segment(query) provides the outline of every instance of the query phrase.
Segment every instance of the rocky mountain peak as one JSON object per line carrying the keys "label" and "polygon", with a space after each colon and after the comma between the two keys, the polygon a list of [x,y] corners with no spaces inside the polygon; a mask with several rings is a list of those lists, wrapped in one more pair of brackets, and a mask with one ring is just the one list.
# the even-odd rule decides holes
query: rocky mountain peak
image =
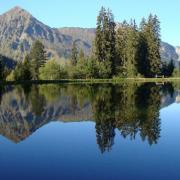
{"label": "rocky mountain peak", "polygon": [[17,12],[26,11],[24,9],[19,6],[16,6],[14,7],[7,12]]}
{"label": "rocky mountain peak", "polygon": [[2,15],[18,16],[16,15],[20,16],[18,15],[29,16],[30,14],[30,13],[24,9],[18,6],[15,6],[15,7],[11,9]]}
{"label": "rocky mountain peak", "polygon": [[48,26],[39,21],[28,12],[20,7],[17,6],[0,16],[0,54],[15,60],[23,60],[24,56],[30,49],[34,41],[38,39],[42,41],[45,46],[48,56],[49,57],[61,58],[62,57],[69,57],[72,47],[73,41],[75,41],[79,49],[83,48],[86,54],[90,52],[91,44],[92,39],[93,40],[94,36],[94,32],[88,29],[75,28],[71,31],[72,30],[61,30],[54,28]]}

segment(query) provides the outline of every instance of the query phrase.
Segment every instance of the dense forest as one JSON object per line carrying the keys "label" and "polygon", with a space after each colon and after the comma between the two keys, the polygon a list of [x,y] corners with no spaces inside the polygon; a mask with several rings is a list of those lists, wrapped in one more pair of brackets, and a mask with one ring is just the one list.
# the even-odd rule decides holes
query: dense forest
{"label": "dense forest", "polygon": [[140,77],[151,78],[159,76],[168,77],[172,76],[175,72],[174,67],[173,60],[168,64],[161,61],[160,50],[161,37],[160,34],[160,23],[158,17],[155,15],[150,14],[147,20],[143,18],[139,26],[138,26],[133,18],[129,23],[125,21],[117,25],[114,20],[114,16],[110,10],[102,7],[97,18],[96,35],[90,55],[86,56],[82,49],[78,49],[75,41],[73,44],[70,60],[67,60],[64,64],[60,63],[54,59],[48,60],[44,46],[40,40],[37,40],[32,46],[30,53],[25,55],[25,57],[23,61],[17,63],[16,67],[10,72],[5,69],[1,57],[0,60],[0,79],[11,80],[48,80],[71,79],[107,79],[116,77],[119,78],[133,78]]}

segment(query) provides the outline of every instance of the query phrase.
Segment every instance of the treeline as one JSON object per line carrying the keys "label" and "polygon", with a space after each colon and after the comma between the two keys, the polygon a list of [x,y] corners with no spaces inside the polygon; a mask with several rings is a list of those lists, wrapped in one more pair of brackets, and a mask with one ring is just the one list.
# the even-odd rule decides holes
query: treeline
{"label": "treeline", "polygon": [[154,16],[150,14],[147,20],[143,18],[138,28],[135,20],[131,20],[129,24],[125,21],[122,23],[117,25],[115,24],[113,15],[110,10],[107,10],[102,7],[102,8],[97,19],[97,23],[95,43],[95,56],[98,61],[103,63],[107,70],[109,68],[108,76],[110,77],[114,76],[127,77],[135,77],[139,76],[146,77],[154,77],[160,75],[171,76],[173,72],[174,66],[172,61],[168,65],[161,62],[160,49],[161,44],[160,31],[160,23],[157,16]]}
{"label": "treeline", "polygon": [[[26,55],[24,60],[18,63],[16,67],[6,79],[9,80],[47,80],[70,79],[88,79],[93,78],[98,79],[118,77],[123,78],[146,77],[153,78],[151,77],[162,76],[168,77],[173,75],[174,67],[173,60],[168,64],[161,61],[160,50],[161,43],[160,32],[160,23],[156,15],[149,15],[148,19],[143,19],[138,27],[134,19],[129,22],[129,23],[125,21],[117,25],[114,20],[114,16],[110,10],[102,7],[97,18],[96,34],[91,53],[89,56],[85,55],[82,49],[78,49],[76,42],[73,43],[73,45],[70,59],[62,65],[56,60],[47,60],[45,49],[43,44],[39,40],[34,43],[29,54]],[[0,68],[2,68],[1,64]]]}
{"label": "treeline", "polygon": [[103,7],[102,7],[97,18],[96,37],[92,48],[92,52],[89,57],[85,57],[82,51],[78,54],[77,48],[75,42],[72,50],[72,55],[71,59],[74,71],[75,71],[74,78],[108,78],[119,77],[123,78],[146,77],[150,78],[159,76],[163,76],[168,77],[172,76],[174,69],[174,64],[172,59],[168,64],[161,61],[160,50],[161,45],[160,30],[160,23],[157,16],[150,14],[147,20],[143,18],[139,26],[138,27],[134,19],[129,22],[124,21],[123,23],[117,24],[115,23],[113,14],[109,9],[107,10]]}
{"label": "treeline", "polygon": [[18,62],[14,70],[12,70],[10,74],[7,78],[7,80],[13,80],[17,81],[22,80],[39,80],[40,78],[40,69],[45,66],[47,60],[46,53],[44,46],[41,41],[37,40],[32,46],[30,53],[25,55],[25,57],[23,61]]}

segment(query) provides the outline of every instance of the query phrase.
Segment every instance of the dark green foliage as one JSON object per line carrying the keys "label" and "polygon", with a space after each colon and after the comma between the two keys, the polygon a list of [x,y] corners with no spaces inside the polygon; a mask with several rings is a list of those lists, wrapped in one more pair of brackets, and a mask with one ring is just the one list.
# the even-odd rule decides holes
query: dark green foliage
{"label": "dark green foliage", "polygon": [[79,53],[79,57],[78,55],[79,61],[84,61],[85,59],[85,55],[83,49],[81,49]]}
{"label": "dark green foliage", "polygon": [[169,63],[170,64],[164,63],[166,62],[162,63],[162,75],[166,76],[164,77],[168,77],[172,76],[173,73],[175,68],[173,61],[172,59]]}
{"label": "dark green foliage", "polygon": [[147,22],[143,19],[142,23],[141,24],[141,41],[139,42],[143,43],[139,45],[141,46],[140,49],[139,54],[141,54],[140,63],[139,61],[139,66],[143,66],[139,69],[141,69],[141,74],[142,72],[145,77],[154,77],[161,74],[161,69],[162,63],[161,65],[160,48],[160,42],[161,44],[160,35],[160,23],[156,15],[155,16],[151,15],[150,15],[147,21]]}
{"label": "dark green foliage", "polygon": [[23,65],[24,67],[23,66],[24,70],[24,79],[26,80],[30,80],[32,78],[31,75],[31,68],[30,70],[31,67],[30,58],[28,54],[27,54],[24,59]]}
{"label": "dark green foliage", "polygon": [[44,46],[38,39],[33,45],[30,52],[31,66],[31,71],[32,79],[34,80],[38,80],[39,76],[38,78],[39,74],[39,68],[43,66],[46,60],[46,53],[44,47]]}
{"label": "dark green foliage", "polygon": [[117,31],[116,36],[116,49],[117,53],[116,60],[116,68],[118,73],[117,74],[123,77],[135,77],[140,74],[141,75],[147,77],[154,77],[161,74],[162,64],[161,65],[160,48],[160,24],[158,19],[157,16],[154,16],[150,15],[147,21],[143,18],[139,29],[138,29],[134,20],[131,20],[130,24],[129,24],[125,21],[121,24],[120,25]]}
{"label": "dark green foliage", "polygon": [[114,103],[113,99],[114,95],[113,88],[106,88],[103,87],[96,90],[99,90],[94,99],[93,108],[94,114],[94,118],[96,122],[96,132],[97,144],[98,144],[102,154],[103,153],[106,151],[110,151],[114,143],[115,131],[115,127],[116,123],[115,119],[114,108],[115,108],[113,103]]}
{"label": "dark green foliage", "polygon": [[147,140],[150,145],[157,143],[160,136],[161,129],[160,126],[161,124],[159,112],[161,105],[161,99],[165,93],[170,93],[172,86],[170,87],[166,85],[161,87],[151,83],[143,84],[127,83],[123,83],[115,86],[107,85],[102,85],[98,87],[93,87],[95,92],[92,99],[92,108],[94,116],[94,120],[96,121],[96,134],[97,142],[102,153],[111,150],[114,143],[115,129],[117,128],[121,134],[125,138],[129,138],[132,140],[136,138],[140,134],[143,141]]}
{"label": "dark green foliage", "polygon": [[71,63],[74,67],[77,63],[78,57],[78,50],[76,46],[76,42],[73,42],[73,45],[71,55]]}
{"label": "dark green foliage", "polygon": [[168,66],[168,72],[167,76],[172,76],[173,72],[175,68],[173,61],[174,60],[171,60]]}
{"label": "dark green foliage", "polygon": [[95,59],[96,58],[90,57],[85,57],[85,55],[82,49],[81,48],[79,55],[76,57],[78,57],[77,62],[75,66],[73,65],[69,66],[68,70],[69,76],[70,78],[79,79],[84,79],[99,78],[101,77],[100,73],[101,73],[100,67],[101,69],[100,62]]}
{"label": "dark green foliage", "polygon": [[40,67],[43,66],[46,60],[46,54],[44,46],[41,41],[37,40],[33,45],[30,52],[30,59],[35,59],[37,61],[37,65]]}
{"label": "dark green foliage", "polygon": [[148,141],[150,145],[155,144],[156,144],[160,136],[160,124],[159,111],[161,103],[161,94],[160,96],[161,89],[154,84],[147,83],[142,85],[137,89],[136,95],[137,93],[136,101],[136,105],[139,110],[139,113],[138,118],[141,119],[141,123],[140,124],[141,128],[141,132],[140,134],[142,139],[144,140],[147,138]]}
{"label": "dark green foliage", "polygon": [[138,55],[139,37],[139,33],[136,25],[135,20],[131,20],[131,23],[129,24],[125,21],[120,25],[117,31],[116,36],[116,70],[117,74],[123,77],[135,77],[137,74]]}
{"label": "dark green foliage", "polygon": [[116,35],[116,69],[117,75],[124,77],[126,77],[127,76],[126,65],[127,60],[126,55],[126,47],[127,33],[127,29],[128,25],[126,21],[124,21],[117,30]]}
{"label": "dark green foliage", "polygon": [[31,68],[30,66],[31,69],[31,73],[33,81],[34,80],[38,80],[39,78],[39,70],[40,66],[39,68],[37,61],[34,59],[32,59],[31,62]]}
{"label": "dark green foliage", "polygon": [[139,40],[138,55],[137,67],[137,71],[144,76],[148,76],[147,75],[149,64],[147,59],[148,55],[148,46],[146,38],[144,32],[144,28],[146,24],[146,20],[143,18],[140,24]]}
{"label": "dark green foliage", "polygon": [[26,55],[24,61],[25,62],[19,62],[16,66],[13,72],[13,79],[17,81],[24,80],[31,80],[31,75],[30,66],[30,62],[29,55]]}
{"label": "dark green foliage", "polygon": [[39,78],[39,69],[44,65],[46,58],[46,56],[43,44],[39,41],[37,40],[33,45],[31,51],[29,52],[31,53],[26,55],[23,62],[19,61],[15,68],[11,73],[8,80],[14,80],[18,81],[23,80],[29,80],[33,79],[34,80],[38,80]]}
{"label": "dark green foliage", "polygon": [[136,20],[132,20],[130,24],[130,26],[127,31],[128,36],[127,41],[126,51],[127,61],[127,77],[135,77],[137,74],[137,61],[139,57],[138,56],[138,50],[139,40],[139,36],[137,28],[135,21]]}
{"label": "dark green foliage", "polygon": [[14,68],[15,64],[16,64],[15,61],[2,55],[0,55],[0,80],[6,80],[6,78],[10,73],[11,69]]}
{"label": "dark green foliage", "polygon": [[87,66],[85,67],[86,71],[86,78],[99,78],[100,77],[99,72],[99,65],[97,61],[93,59],[88,59],[87,62]]}
{"label": "dark green foliage", "polygon": [[102,63],[106,63],[104,64],[110,66],[111,72],[106,76],[112,76],[115,72],[115,31],[115,24],[113,15],[111,11],[110,10],[106,10],[103,6],[100,11],[99,15],[97,18],[96,36],[95,39],[95,55],[97,60]]}
{"label": "dark green foliage", "polygon": [[23,64],[24,63],[20,62],[16,65],[16,67],[14,71],[14,72],[13,76],[15,77],[13,77],[15,81],[24,80],[24,75]]}
{"label": "dark green foliage", "polygon": [[[103,7],[102,7],[97,18],[97,22],[95,42],[92,51],[94,54],[87,60],[82,50],[78,57],[77,50],[75,44],[73,45],[72,54],[73,56],[72,61],[72,65],[75,66],[72,70],[72,78],[110,78],[115,75],[122,77],[128,78],[139,77],[143,76],[146,77],[154,77],[157,75],[163,75],[162,69],[163,69],[161,61],[160,52],[160,24],[157,16],[150,15],[147,21],[143,19],[140,25],[140,28],[137,27],[135,20],[131,20],[129,24],[125,21],[121,24],[119,24],[117,29],[115,32],[115,26],[114,19],[113,15],[110,10],[107,10]],[[173,73],[172,72],[173,69],[172,64],[167,67],[169,69],[168,76]]]}

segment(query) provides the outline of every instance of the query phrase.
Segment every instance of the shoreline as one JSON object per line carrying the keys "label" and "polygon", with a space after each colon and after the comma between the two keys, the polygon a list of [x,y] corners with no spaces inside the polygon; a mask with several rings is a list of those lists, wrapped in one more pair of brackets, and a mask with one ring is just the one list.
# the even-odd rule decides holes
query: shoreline
{"label": "shoreline", "polygon": [[66,84],[73,83],[77,84],[96,83],[111,83],[115,84],[127,82],[136,82],[143,83],[147,82],[162,83],[178,81],[180,81],[180,77],[178,78],[123,78],[105,79],[69,79],[51,80],[32,80],[14,81],[2,81],[1,80],[0,85],[8,85],[25,84],[57,84],[55,83],[62,84]]}

